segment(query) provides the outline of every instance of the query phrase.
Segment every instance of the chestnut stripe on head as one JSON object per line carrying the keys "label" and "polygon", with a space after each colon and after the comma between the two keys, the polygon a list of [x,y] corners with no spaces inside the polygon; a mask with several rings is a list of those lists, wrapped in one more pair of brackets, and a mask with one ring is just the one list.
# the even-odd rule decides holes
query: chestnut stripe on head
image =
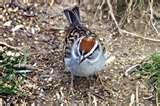
{"label": "chestnut stripe on head", "polygon": [[95,38],[91,37],[86,37],[82,38],[82,39],[80,43],[80,52],[84,52],[84,54],[85,54],[89,53],[94,46],[96,42]]}

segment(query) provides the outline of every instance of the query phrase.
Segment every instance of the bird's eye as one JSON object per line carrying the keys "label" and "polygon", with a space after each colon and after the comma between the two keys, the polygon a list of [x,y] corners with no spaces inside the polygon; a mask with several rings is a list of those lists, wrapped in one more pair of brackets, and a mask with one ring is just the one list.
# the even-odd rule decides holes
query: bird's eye
{"label": "bird's eye", "polygon": [[94,51],[92,52],[94,53],[92,53],[86,58],[90,59],[94,59],[98,56],[99,48],[100,50],[99,44]]}

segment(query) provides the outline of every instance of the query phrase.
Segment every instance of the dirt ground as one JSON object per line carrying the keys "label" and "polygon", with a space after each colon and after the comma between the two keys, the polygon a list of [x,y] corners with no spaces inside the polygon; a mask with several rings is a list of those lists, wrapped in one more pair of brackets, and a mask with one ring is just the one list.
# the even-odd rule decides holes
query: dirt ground
{"label": "dirt ground", "polygon": [[[111,55],[111,62],[106,66],[105,70],[99,73],[99,79],[75,78],[74,83],[74,90],[73,94],[70,90],[70,84],[71,82],[70,73],[65,71],[63,59],[64,50],[63,52],[65,34],[64,33],[64,29],[68,24],[65,18],[63,13],[63,9],[67,7],[72,7],[67,5],[54,4],[51,6],[40,4],[36,5],[32,5],[28,7],[12,4],[12,5],[1,3],[0,6],[0,42],[4,42],[14,47],[19,48],[23,51],[24,49],[28,49],[29,59],[30,57],[29,65],[36,67],[36,70],[33,70],[33,74],[30,75],[25,85],[21,89],[29,93],[27,97],[26,96],[26,101],[34,101],[41,102],[46,101],[47,103],[54,102],[52,103],[70,104],[79,103],[83,104],[86,103],[95,104],[99,103],[112,104],[116,104],[119,106],[127,106],[130,104],[154,104],[154,96],[152,93],[151,89],[147,87],[142,79],[136,75],[125,75],[126,71],[131,67],[135,65],[140,63],[145,57],[156,51],[160,51],[160,45],[159,36],[151,25],[147,20],[150,18],[148,13],[140,14],[138,13],[134,15],[133,14],[131,19],[127,21],[123,28],[129,32],[135,33],[136,35],[133,34],[119,33],[113,20],[108,13],[103,14],[102,19],[99,19],[100,15],[99,14],[95,15],[95,11],[91,11],[91,10],[80,5],[80,10],[83,23],[90,29],[97,34],[100,38],[104,40],[106,49]],[[156,29],[158,31],[158,23]],[[159,22],[155,19],[156,23]]]}

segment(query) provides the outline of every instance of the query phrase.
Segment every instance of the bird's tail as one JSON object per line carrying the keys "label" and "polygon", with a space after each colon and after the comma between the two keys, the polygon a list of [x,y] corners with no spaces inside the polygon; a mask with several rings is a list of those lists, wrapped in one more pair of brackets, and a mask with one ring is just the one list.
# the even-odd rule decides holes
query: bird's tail
{"label": "bird's tail", "polygon": [[70,9],[66,9],[65,8],[64,13],[66,17],[69,22],[69,24],[74,25],[81,25],[80,18],[80,16],[79,7],[75,6],[74,8]]}

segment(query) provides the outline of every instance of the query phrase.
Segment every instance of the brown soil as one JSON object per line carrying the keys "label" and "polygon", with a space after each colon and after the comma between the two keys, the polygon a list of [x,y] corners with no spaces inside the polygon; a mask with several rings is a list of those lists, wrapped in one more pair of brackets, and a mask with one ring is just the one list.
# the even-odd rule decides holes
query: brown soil
{"label": "brown soil", "polygon": [[[29,64],[37,68],[37,70],[34,70],[34,74],[26,81],[25,89],[30,90],[27,97],[28,101],[36,100],[41,101],[45,101],[59,103],[94,103],[98,103],[102,102],[108,104],[117,104],[122,105],[131,103],[130,99],[135,97],[134,102],[138,101],[140,103],[151,103],[153,102],[144,99],[144,97],[148,97],[152,95],[152,92],[144,84],[143,80],[136,76],[125,76],[125,73],[128,68],[136,64],[138,64],[147,56],[156,51],[160,51],[160,45],[159,41],[146,40],[145,37],[159,40],[159,34],[156,34],[154,30],[148,22],[148,19],[141,15],[138,19],[138,15],[133,18],[125,25],[123,29],[136,33],[140,35],[145,38],[139,37],[133,36],[129,34],[124,34],[120,35],[117,30],[115,30],[116,27],[113,21],[108,14],[104,14],[104,18],[101,19],[93,18],[95,12],[90,11],[85,8],[81,7],[81,13],[82,19],[85,25],[88,25],[88,27],[103,39],[106,45],[107,50],[111,55],[114,61],[110,62],[104,71],[99,73],[99,79],[75,78],[74,83],[74,89],[73,94],[70,90],[70,84],[71,82],[70,73],[65,71],[63,60],[63,51],[65,34],[64,33],[64,29],[67,24],[67,22],[63,14],[63,5],[54,4],[52,7],[46,7],[45,5],[31,6],[23,8],[9,7],[1,2],[0,7],[0,41],[6,43],[15,47],[21,48],[21,50],[27,49],[29,54],[30,59]],[[17,29],[16,31],[12,31],[19,25],[23,25],[23,28]],[[6,24],[10,22],[11,20],[12,24]],[[31,12],[35,14],[29,13]]]}

